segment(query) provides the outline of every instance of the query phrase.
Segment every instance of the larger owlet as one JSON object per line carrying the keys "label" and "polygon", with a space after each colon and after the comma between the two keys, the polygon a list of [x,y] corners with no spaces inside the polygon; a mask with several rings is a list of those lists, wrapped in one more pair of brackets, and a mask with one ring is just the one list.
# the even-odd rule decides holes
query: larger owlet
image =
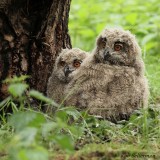
{"label": "larger owlet", "polygon": [[62,51],[57,58],[51,76],[48,81],[47,90],[47,96],[55,101],[55,102],[60,103],[63,101],[64,97],[64,92],[65,88],[72,78],[72,76],[73,72],[79,68],[82,62],[86,57],[87,56],[86,52],[81,50],[77,48],[72,48],[74,49],[63,49]]}
{"label": "larger owlet", "polygon": [[135,38],[129,31],[125,31],[121,29],[105,29],[99,36],[96,43],[96,47],[91,55],[85,59],[79,70],[74,73],[74,77],[68,86],[66,91],[66,95],[70,95],[66,101],[66,105],[72,105],[76,107],[81,110],[88,110],[89,113],[95,115],[99,115],[114,122],[119,120],[126,119],[137,109],[143,106],[147,106],[148,98],[148,94],[149,94],[147,81],[144,75],[144,65],[143,61],[141,57],[141,51],[139,46]]}

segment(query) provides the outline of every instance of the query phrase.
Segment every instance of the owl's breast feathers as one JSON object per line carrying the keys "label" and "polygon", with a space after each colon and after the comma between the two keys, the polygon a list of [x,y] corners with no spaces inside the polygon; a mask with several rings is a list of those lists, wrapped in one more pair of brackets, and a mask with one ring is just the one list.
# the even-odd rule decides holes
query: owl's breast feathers
{"label": "owl's breast feathers", "polygon": [[118,117],[120,113],[130,114],[134,110],[140,107],[141,104],[144,103],[145,99],[147,100],[144,95],[147,89],[147,85],[145,77],[141,74],[142,75],[137,75],[137,71],[132,67],[120,66],[112,66],[105,64],[100,63],[96,64],[92,63],[88,63],[87,65],[82,65],[80,69],[76,71],[73,79],[67,88],[67,92],[72,90],[72,94],[68,98],[65,105],[70,105],[75,106],[82,109],[86,108],[88,110],[89,108],[89,113],[97,115],[101,115],[101,116],[109,119],[110,116]]}

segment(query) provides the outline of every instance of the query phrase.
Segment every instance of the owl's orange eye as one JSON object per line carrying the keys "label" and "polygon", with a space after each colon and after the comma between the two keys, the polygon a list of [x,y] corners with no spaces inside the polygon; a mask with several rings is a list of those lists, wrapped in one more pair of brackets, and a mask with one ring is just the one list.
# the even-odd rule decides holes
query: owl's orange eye
{"label": "owl's orange eye", "polygon": [[80,67],[81,63],[81,62],[76,60],[75,62],[74,60],[73,66],[76,68]]}
{"label": "owl's orange eye", "polygon": [[60,65],[63,66],[65,66],[65,62],[64,61],[60,61]]}
{"label": "owl's orange eye", "polygon": [[123,49],[123,44],[119,43],[118,43],[114,45],[114,49],[115,51],[119,51]]}

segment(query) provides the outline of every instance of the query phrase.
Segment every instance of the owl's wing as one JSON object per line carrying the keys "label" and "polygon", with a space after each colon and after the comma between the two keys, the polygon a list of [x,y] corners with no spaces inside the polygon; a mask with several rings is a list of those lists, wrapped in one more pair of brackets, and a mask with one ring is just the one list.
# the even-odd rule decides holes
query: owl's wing
{"label": "owl's wing", "polygon": [[140,77],[141,76],[136,76],[136,71],[129,69],[128,68],[128,72],[125,72],[120,75],[122,76],[115,76],[113,80],[106,85],[103,90],[98,90],[96,97],[96,99],[90,102],[90,107],[89,112],[92,114],[101,115],[103,118],[115,120],[119,120],[127,116],[127,117],[137,109],[141,107],[142,107],[143,103],[146,101],[148,92],[146,80],[144,76]]}

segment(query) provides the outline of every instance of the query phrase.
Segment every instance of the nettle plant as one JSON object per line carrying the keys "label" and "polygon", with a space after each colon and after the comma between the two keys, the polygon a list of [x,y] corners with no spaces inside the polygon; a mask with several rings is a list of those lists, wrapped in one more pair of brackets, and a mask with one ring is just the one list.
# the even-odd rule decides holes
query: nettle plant
{"label": "nettle plant", "polygon": [[[85,126],[77,126],[75,121],[80,118],[81,114],[76,110],[74,108],[70,107],[63,108],[62,106],[58,106],[54,101],[46,97],[41,93],[37,91],[33,90],[29,90],[29,86],[23,81],[29,77],[23,76],[21,77],[15,77],[12,79],[8,79],[4,82],[9,84],[8,90],[11,95],[3,101],[0,105],[0,109],[2,113],[1,118],[1,124],[3,128],[8,135],[8,139],[5,143],[5,145],[1,142],[0,147],[5,148],[5,152],[9,155],[11,159],[34,159],[43,160],[48,159],[49,151],[51,151],[58,148],[63,150],[68,153],[72,153],[74,150],[74,145],[76,140],[82,135]],[[56,113],[50,116],[44,113],[39,109],[48,104],[51,107],[58,107]],[[12,110],[12,115],[11,113],[7,115],[5,113],[6,108]],[[38,100],[37,105],[33,100]],[[71,124],[71,118],[73,121]]]}
{"label": "nettle plant", "polygon": [[[66,157],[74,153],[77,149],[81,149],[85,144],[94,143],[118,143],[120,142],[130,144],[134,144],[137,138],[138,143],[142,143],[142,147],[149,143],[160,142],[160,123],[159,110],[147,109],[143,109],[134,113],[131,117],[129,121],[121,121],[116,124],[114,124],[108,121],[92,115],[88,115],[87,112],[79,112],[73,107],[65,107],[57,104],[52,100],[46,97],[40,92],[33,90],[29,90],[29,85],[24,82],[27,76],[23,76],[19,77],[15,77],[12,79],[8,79],[4,82],[9,84],[8,90],[10,94],[10,96],[0,103],[1,118],[0,137],[0,159],[1,157],[1,153],[9,159],[14,160],[19,160],[23,159],[28,160],[48,160],[49,158],[54,156],[58,153],[64,153]],[[42,112],[42,107],[57,107],[55,113],[50,114]],[[5,113],[6,108],[13,111],[9,114]],[[142,142],[138,142],[140,138]]]}

